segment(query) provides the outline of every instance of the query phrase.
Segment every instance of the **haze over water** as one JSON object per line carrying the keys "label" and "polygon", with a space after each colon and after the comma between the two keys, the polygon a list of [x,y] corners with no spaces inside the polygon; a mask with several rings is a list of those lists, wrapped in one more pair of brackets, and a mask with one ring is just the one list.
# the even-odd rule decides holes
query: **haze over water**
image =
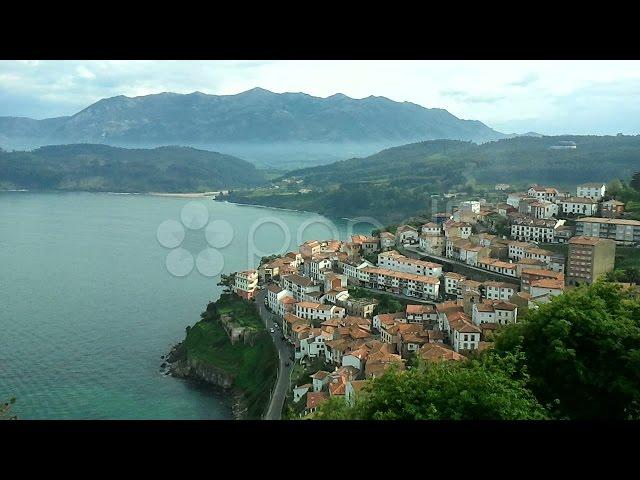
{"label": "haze over water", "polygon": [[[230,419],[230,403],[208,388],[162,375],[158,367],[171,345],[183,339],[186,326],[195,323],[207,302],[219,296],[218,277],[207,277],[194,268],[190,274],[182,278],[169,274],[164,260],[171,249],[162,246],[157,239],[158,226],[165,220],[180,220],[183,207],[193,201],[206,206],[210,220],[226,220],[235,233],[230,245],[217,249],[222,255],[225,273],[255,267],[258,263],[250,264],[247,251],[251,226],[265,217],[276,217],[291,230],[290,250],[297,245],[297,228],[318,215],[237,205],[204,200],[169,198],[144,195],[121,195],[97,193],[52,193],[0,192],[0,397],[17,396],[15,411],[23,419]],[[277,251],[283,244],[284,234],[274,224],[265,224],[255,230],[255,245],[265,252]],[[187,230],[181,246],[195,256],[208,246],[204,229]],[[301,236],[303,240],[331,237],[330,230],[326,226],[312,225]],[[336,221],[341,238],[345,238],[348,224],[344,221]],[[372,226],[360,223],[354,227],[355,233],[368,233]]]}

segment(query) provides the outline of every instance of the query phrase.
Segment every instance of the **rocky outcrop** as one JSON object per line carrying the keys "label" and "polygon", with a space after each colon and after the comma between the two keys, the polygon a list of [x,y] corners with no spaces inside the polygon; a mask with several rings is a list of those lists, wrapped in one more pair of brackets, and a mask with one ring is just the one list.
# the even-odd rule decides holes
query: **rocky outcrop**
{"label": "rocky outcrop", "polygon": [[228,389],[232,388],[234,379],[229,373],[210,364],[196,359],[181,359],[169,366],[169,373],[175,377],[184,378],[189,378],[204,382],[211,385],[217,386],[224,389]]}
{"label": "rocky outcrop", "polygon": [[182,378],[204,383],[220,389],[223,394],[229,395],[233,398],[231,404],[233,417],[238,420],[246,418],[247,410],[243,393],[238,389],[234,387],[234,377],[227,372],[209,363],[187,357],[186,350],[182,341],[173,347],[169,354],[166,357],[166,362],[162,364],[161,369],[164,373],[177,378]]}

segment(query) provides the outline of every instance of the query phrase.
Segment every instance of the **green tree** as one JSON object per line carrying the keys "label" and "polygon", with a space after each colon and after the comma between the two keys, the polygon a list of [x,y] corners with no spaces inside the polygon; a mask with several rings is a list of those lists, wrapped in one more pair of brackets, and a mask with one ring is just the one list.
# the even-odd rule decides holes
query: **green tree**
{"label": "green tree", "polygon": [[635,190],[640,192],[640,172],[635,172],[631,180],[629,185]]}
{"label": "green tree", "polygon": [[12,412],[12,407],[16,401],[16,397],[12,397],[0,405],[0,420],[16,420],[17,416]]}
{"label": "green tree", "polygon": [[614,284],[601,281],[593,285],[578,287],[529,312],[525,321],[505,328],[497,337],[494,350],[499,353],[522,351],[530,377],[528,385],[540,401],[551,409],[554,417],[574,419],[640,419],[640,302],[637,295]]}
{"label": "green tree", "polygon": [[232,293],[233,285],[234,285],[235,275],[233,274],[221,274],[221,278],[217,285],[223,287],[223,292],[224,294],[228,294]]}
{"label": "green tree", "polygon": [[624,186],[619,178],[615,178],[607,184],[606,188],[606,192],[607,196],[615,198],[616,194],[617,195],[624,191]]}
{"label": "green tree", "polygon": [[476,359],[461,363],[451,362],[423,365],[419,363],[410,370],[400,371],[392,368],[379,378],[375,379],[364,389],[354,407],[340,406],[330,403],[323,404],[319,409],[316,418],[329,419],[422,420],[495,420],[542,419],[547,418],[545,410],[525,386],[527,379],[525,371],[516,372],[519,363],[516,355],[500,357],[487,353]]}
{"label": "green tree", "polygon": [[343,397],[339,396],[340,397],[332,397],[322,403],[312,418],[315,420],[355,420],[359,418],[356,415],[356,410],[348,405]]}

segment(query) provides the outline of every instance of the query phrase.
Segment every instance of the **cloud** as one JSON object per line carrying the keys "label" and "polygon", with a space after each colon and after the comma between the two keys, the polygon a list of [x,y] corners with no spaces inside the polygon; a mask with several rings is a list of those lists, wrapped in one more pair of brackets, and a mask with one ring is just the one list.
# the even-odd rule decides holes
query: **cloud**
{"label": "cloud", "polygon": [[508,132],[534,130],[544,133],[572,132],[605,133],[618,129],[625,132],[640,131],[635,119],[640,119],[640,61],[300,61],[273,61],[251,60],[227,61],[37,61],[0,61],[0,116],[26,116],[41,118],[73,114],[103,98],[121,95],[131,96],[164,92],[189,93],[196,91],[217,95],[235,94],[258,86],[276,92],[304,92],[314,96],[326,97],[339,92],[354,98],[383,96],[399,102],[405,101],[431,108],[444,108],[460,118],[477,119],[492,127]]}
{"label": "cloud", "polygon": [[466,97],[465,100],[466,102],[475,103],[495,103],[507,98],[505,95],[472,95]]}
{"label": "cloud", "polygon": [[526,87],[534,83],[538,80],[539,76],[535,73],[529,73],[525,75],[525,76],[518,80],[508,83],[507,85],[511,86],[520,87]]}
{"label": "cloud", "polygon": [[444,90],[440,92],[441,95],[447,97],[452,97],[463,98],[467,96],[467,92],[466,92],[459,90]]}
{"label": "cloud", "polygon": [[477,94],[479,95],[470,94],[467,92],[459,90],[444,90],[440,92],[441,96],[456,98],[455,99],[461,102],[474,103],[493,103],[497,102],[506,98],[506,96],[504,95]]}
{"label": "cloud", "polygon": [[81,65],[76,68],[77,75],[78,74],[81,78],[86,79],[95,79],[96,75],[91,71],[89,69],[82,65]]}

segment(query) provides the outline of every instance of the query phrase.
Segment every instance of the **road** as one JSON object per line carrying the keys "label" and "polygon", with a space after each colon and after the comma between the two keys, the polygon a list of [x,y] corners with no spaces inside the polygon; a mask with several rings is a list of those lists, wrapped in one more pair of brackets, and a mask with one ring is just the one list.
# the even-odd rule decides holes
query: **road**
{"label": "road", "polygon": [[519,283],[521,279],[469,265],[465,263],[449,258],[441,257],[425,253],[415,247],[409,247],[403,247],[401,252],[418,259],[426,257],[431,261],[445,263],[452,265],[456,265],[482,275],[484,281],[487,277],[510,283]]}
{"label": "road", "polygon": [[[290,377],[294,362],[290,360],[293,355],[293,347],[286,340],[282,340],[282,324],[272,335],[270,331],[274,323],[273,318],[279,318],[275,314],[271,314],[265,306],[264,301],[266,294],[266,290],[262,290],[255,296],[256,305],[263,321],[278,351],[279,359],[278,373],[276,382],[271,394],[270,402],[267,409],[264,419],[269,420],[280,420],[286,394],[289,388]],[[291,364],[288,366],[284,365],[287,361]]]}
{"label": "road", "polygon": [[425,299],[399,294],[389,291],[379,289],[371,288],[364,286],[358,285],[354,285],[361,289],[366,290],[372,293],[377,294],[383,294],[387,295],[403,300],[413,302],[411,303],[429,304],[431,305],[437,303],[437,300]]}

